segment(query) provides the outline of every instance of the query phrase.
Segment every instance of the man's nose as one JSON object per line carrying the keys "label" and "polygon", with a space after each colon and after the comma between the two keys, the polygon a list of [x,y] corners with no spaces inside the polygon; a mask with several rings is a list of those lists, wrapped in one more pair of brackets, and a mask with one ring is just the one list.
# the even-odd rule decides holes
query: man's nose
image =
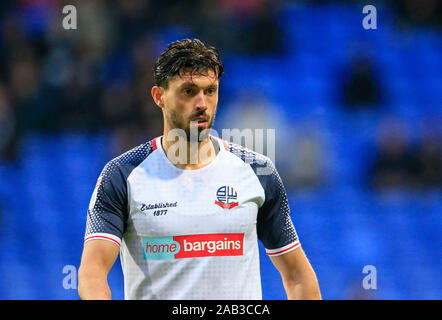
{"label": "man's nose", "polygon": [[207,105],[205,99],[204,94],[201,90],[196,97],[196,109],[199,110],[205,110],[207,109]]}

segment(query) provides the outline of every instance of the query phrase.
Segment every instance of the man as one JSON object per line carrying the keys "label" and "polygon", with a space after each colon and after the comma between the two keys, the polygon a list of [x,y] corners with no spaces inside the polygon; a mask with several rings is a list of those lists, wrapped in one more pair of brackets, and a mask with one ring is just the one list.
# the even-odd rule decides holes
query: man
{"label": "man", "polygon": [[223,71],[223,65],[215,48],[206,46],[200,41],[187,39],[170,44],[156,62],[154,73],[156,86],[150,91],[155,102],[162,110],[164,121],[163,135],[137,147],[110,161],[103,170],[99,178],[89,206],[84,248],[79,274],[79,294],[82,299],[111,299],[111,292],[107,282],[107,275],[119,253],[124,276],[125,299],[262,299],[259,260],[258,238],[262,241],[270,258],[281,274],[288,299],[321,299],[320,292],[315,274],[303,251],[289,215],[289,206],[281,179],[269,158],[237,145],[208,134],[214,122],[218,100],[219,81]]}

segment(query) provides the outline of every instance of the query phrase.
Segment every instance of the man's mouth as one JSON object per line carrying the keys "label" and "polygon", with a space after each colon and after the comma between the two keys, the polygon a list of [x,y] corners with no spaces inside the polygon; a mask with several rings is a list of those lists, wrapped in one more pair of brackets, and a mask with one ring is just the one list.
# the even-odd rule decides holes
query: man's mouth
{"label": "man's mouth", "polygon": [[190,121],[194,123],[196,123],[194,124],[198,127],[202,127],[206,125],[207,125],[208,121],[208,117],[206,116],[200,116],[195,118],[194,118]]}
{"label": "man's mouth", "polygon": [[194,121],[194,122],[196,126],[196,127],[200,128],[198,127],[204,127],[209,123],[206,121]]}

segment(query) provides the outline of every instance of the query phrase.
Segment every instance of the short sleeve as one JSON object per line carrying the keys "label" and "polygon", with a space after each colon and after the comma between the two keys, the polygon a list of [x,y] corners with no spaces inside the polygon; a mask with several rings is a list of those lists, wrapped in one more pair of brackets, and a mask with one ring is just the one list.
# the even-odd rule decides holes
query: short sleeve
{"label": "short sleeve", "polygon": [[269,256],[275,256],[287,253],[299,247],[300,243],[290,215],[290,209],[285,189],[279,174],[270,159],[266,162],[269,167],[269,174],[258,176],[265,193],[265,201],[258,211],[257,228],[258,237],[262,242]]}
{"label": "short sleeve", "polygon": [[127,214],[127,186],[125,177],[117,163],[110,161],[104,168],[97,181],[94,191],[92,195],[87,213],[87,217],[85,237],[85,242],[92,240],[98,239],[110,241],[120,246],[124,231]]}

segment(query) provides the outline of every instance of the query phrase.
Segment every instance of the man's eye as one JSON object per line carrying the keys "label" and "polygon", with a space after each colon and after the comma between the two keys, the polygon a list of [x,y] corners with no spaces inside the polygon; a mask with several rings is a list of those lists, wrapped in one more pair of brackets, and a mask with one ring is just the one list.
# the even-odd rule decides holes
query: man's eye
{"label": "man's eye", "polygon": [[192,89],[188,88],[189,89],[184,89],[184,93],[187,95],[192,95],[193,91]]}
{"label": "man's eye", "polygon": [[211,88],[213,89],[208,89],[206,90],[206,94],[211,95],[215,93],[215,89]]}

